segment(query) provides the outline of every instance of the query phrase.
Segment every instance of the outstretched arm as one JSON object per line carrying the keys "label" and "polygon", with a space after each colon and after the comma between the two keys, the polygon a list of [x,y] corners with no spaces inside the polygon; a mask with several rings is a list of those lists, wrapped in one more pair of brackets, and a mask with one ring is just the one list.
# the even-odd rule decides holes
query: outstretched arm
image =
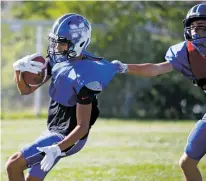
{"label": "outstretched arm", "polygon": [[150,63],[140,64],[128,64],[128,68],[127,72],[130,74],[137,75],[137,76],[150,77],[154,77],[162,74],[167,73],[173,70],[173,67],[171,63],[167,62],[161,62],[163,63],[154,64]]}
{"label": "outstretched arm", "polygon": [[155,77],[155,76],[170,72],[171,71],[173,70],[173,67],[171,63],[169,62],[164,62],[156,64],[149,63],[139,64],[125,64],[117,60],[112,61],[112,63],[116,65],[117,71],[119,73],[127,73],[132,74],[137,76],[148,77]]}

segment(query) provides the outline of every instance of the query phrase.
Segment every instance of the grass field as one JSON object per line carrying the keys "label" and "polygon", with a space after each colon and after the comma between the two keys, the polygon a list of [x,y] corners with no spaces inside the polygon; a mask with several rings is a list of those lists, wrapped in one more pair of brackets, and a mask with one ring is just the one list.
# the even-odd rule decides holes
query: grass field
{"label": "grass field", "polygon": [[[59,163],[48,175],[45,180],[48,181],[177,181],[184,180],[181,171],[178,166],[178,161],[183,151],[188,134],[194,124],[193,122],[147,122],[127,121],[109,120],[99,119],[93,127],[87,144],[83,150],[76,155],[62,159]],[[5,167],[5,163],[9,156],[21,148],[35,139],[45,128],[45,120],[3,120],[2,123],[1,149],[2,153],[1,166],[1,180],[6,181]],[[203,180],[206,180],[206,158],[203,158],[199,166],[203,174]]]}

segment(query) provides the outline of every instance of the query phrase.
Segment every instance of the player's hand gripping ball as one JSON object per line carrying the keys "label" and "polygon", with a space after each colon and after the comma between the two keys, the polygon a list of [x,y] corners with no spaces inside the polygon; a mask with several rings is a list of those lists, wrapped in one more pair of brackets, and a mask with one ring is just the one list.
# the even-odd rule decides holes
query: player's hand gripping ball
{"label": "player's hand gripping ball", "polygon": [[[28,84],[30,86],[37,86],[41,84],[43,82],[44,82],[47,76],[47,63],[45,59],[41,56],[40,55],[35,57],[30,61],[38,62],[42,63],[42,67],[41,72],[38,72],[38,74],[27,71],[22,72],[22,76],[26,84]],[[31,64],[32,66],[32,63]]]}

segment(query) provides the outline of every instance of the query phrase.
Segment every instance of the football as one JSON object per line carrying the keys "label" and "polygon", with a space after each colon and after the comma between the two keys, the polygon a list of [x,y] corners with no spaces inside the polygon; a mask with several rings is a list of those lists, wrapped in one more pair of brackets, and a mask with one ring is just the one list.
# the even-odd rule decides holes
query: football
{"label": "football", "polygon": [[[46,78],[47,74],[47,69],[46,65],[44,66],[46,67],[41,70],[43,71],[37,74],[29,72],[26,71],[22,73],[22,76],[26,84],[28,84],[30,86],[37,86],[43,82]],[[39,57],[35,57],[32,61],[33,61],[42,62],[40,63],[46,64],[46,63],[45,59],[41,56],[37,56]]]}

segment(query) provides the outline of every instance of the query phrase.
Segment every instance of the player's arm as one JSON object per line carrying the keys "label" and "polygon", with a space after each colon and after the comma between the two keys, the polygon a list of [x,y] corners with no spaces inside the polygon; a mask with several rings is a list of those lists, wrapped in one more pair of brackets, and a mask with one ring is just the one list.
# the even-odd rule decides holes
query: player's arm
{"label": "player's arm", "polygon": [[161,62],[163,63],[154,64],[150,63],[140,64],[128,64],[128,68],[127,72],[130,74],[136,75],[138,76],[149,77],[153,77],[166,73],[171,72],[173,69],[173,67],[171,63],[169,62]]}
{"label": "player's arm", "polygon": [[90,117],[91,115],[92,105],[91,103],[86,105],[78,104],[77,105],[77,125],[71,133],[62,141],[58,144],[58,145],[62,151],[65,150],[79,140],[84,136],[87,134],[89,127]]}
{"label": "player's arm", "polygon": [[[65,154],[64,150],[65,150],[73,145],[79,140],[88,134],[89,130],[90,120],[92,109],[92,103],[95,98],[95,94],[99,93],[102,89],[101,88],[100,90],[101,86],[97,88],[97,86],[96,82],[92,82],[92,84],[88,84],[82,88],[79,92],[77,96],[78,99],[76,109],[77,124],[73,131],[61,141],[58,144],[44,147],[37,147],[38,150],[45,153],[45,155],[42,161],[41,162],[41,169],[45,171],[49,171],[58,156],[65,156]],[[96,89],[91,89],[91,87],[95,88]]]}
{"label": "player's arm", "polygon": [[95,98],[96,94],[100,92],[101,91],[95,91],[90,89],[85,86],[80,90],[80,91],[78,95],[78,102],[76,107],[76,111],[77,125],[71,133],[62,141],[58,144],[61,150],[64,150],[71,146],[87,134],[89,130],[90,120],[92,108],[92,103]]}
{"label": "player's arm", "polygon": [[[89,124],[91,115],[92,107],[92,103],[90,102],[85,103],[87,104],[77,103],[76,110],[77,124],[76,126],[63,140],[56,144],[44,147],[37,147],[37,148],[41,153],[40,152],[41,156],[43,151],[45,155],[43,159],[40,164],[41,164],[41,168],[43,171],[47,171],[50,170],[54,163],[57,157],[64,156],[66,155],[65,151],[88,133],[89,129]],[[83,102],[85,99],[87,97],[83,97]],[[88,97],[87,101],[89,99]]]}
{"label": "player's arm", "polygon": [[126,72],[133,75],[145,77],[154,77],[162,74],[167,73],[173,70],[173,67],[171,63],[169,62],[164,62],[156,64],[151,63],[137,64],[124,64],[121,62],[116,60],[111,62],[116,65],[119,73],[126,73]]}

